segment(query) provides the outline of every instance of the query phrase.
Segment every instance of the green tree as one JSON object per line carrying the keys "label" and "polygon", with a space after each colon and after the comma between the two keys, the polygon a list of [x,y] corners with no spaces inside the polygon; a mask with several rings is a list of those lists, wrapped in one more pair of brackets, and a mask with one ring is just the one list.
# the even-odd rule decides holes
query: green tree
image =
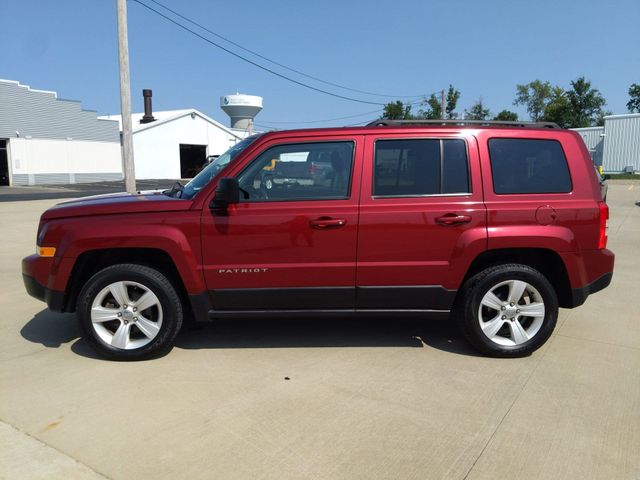
{"label": "green tree", "polygon": [[608,110],[604,110],[596,117],[595,122],[595,126],[604,126],[605,121],[604,117],[608,116],[613,115],[613,112]]}
{"label": "green tree", "polygon": [[455,112],[456,106],[457,108],[457,103],[460,97],[460,92],[456,89],[450,84],[447,92],[446,99],[445,113],[447,119],[454,119],[458,116]]}
{"label": "green tree", "polygon": [[549,81],[543,82],[537,79],[525,85],[517,85],[517,94],[514,105],[524,105],[533,121],[547,121],[554,122],[564,128],[575,127],[573,128],[593,126],[601,121],[604,114],[603,109],[606,102],[604,98],[598,90],[592,87],[591,83],[582,76],[570,82],[571,88],[566,91],[561,87],[551,85]]}
{"label": "green tree", "polygon": [[568,128],[573,126],[574,118],[574,114],[571,103],[567,94],[562,87],[557,86],[552,88],[550,96],[544,107],[543,115],[538,120],[557,123],[561,128]]}
{"label": "green tree", "polygon": [[516,86],[517,91],[516,98],[513,103],[515,105],[524,105],[529,113],[531,120],[538,121],[543,117],[546,105],[550,99],[552,94],[552,86],[548,81],[544,82],[537,79],[529,83]]}
{"label": "green tree", "polygon": [[387,103],[384,107],[383,114],[383,118],[393,120],[410,120],[415,117],[411,114],[411,105],[402,103],[404,102],[399,100],[395,102],[391,102]]}
{"label": "green tree", "polygon": [[640,84],[633,83],[629,88],[628,92],[630,99],[626,105],[630,113],[640,113]]}
{"label": "green tree", "polygon": [[481,97],[480,97],[477,102],[473,104],[469,110],[465,110],[465,119],[470,120],[485,120],[489,118],[491,114],[489,109],[485,106]]}
{"label": "green tree", "polygon": [[431,94],[423,103],[426,107],[426,109],[420,109],[419,114],[420,118],[429,119],[442,119],[442,109],[440,101],[435,94]]}
{"label": "green tree", "polygon": [[518,117],[517,113],[510,111],[505,109],[498,113],[493,119],[493,120],[502,121],[518,121]]}
{"label": "green tree", "polygon": [[572,88],[566,92],[566,96],[570,105],[571,114],[572,116],[570,126],[574,128],[588,127],[596,124],[598,118],[602,116],[604,106],[606,102],[604,98],[598,90],[592,87],[590,82],[583,77],[570,82]]}

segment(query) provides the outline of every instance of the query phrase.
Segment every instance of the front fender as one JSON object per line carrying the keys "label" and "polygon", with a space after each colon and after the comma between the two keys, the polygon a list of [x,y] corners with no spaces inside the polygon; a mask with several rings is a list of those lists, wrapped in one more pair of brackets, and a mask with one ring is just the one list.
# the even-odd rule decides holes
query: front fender
{"label": "front fender", "polygon": [[60,291],[65,291],[75,263],[79,256],[87,251],[110,249],[127,249],[132,248],[161,250],[169,255],[180,275],[188,293],[200,293],[206,290],[202,274],[201,261],[199,211],[182,211],[180,212],[163,212],[161,217],[151,214],[135,214],[127,215],[71,218],[53,221],[48,226],[45,243],[57,246],[56,255],[53,262],[48,287]]}

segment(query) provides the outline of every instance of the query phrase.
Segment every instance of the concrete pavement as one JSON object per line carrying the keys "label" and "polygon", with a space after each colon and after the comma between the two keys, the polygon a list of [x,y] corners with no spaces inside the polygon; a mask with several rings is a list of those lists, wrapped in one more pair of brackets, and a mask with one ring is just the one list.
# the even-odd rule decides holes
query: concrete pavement
{"label": "concrete pavement", "polygon": [[2,462],[0,469],[1,478],[12,479],[24,479],[22,478],[49,480],[56,479],[64,480],[68,479],[79,480],[104,480],[105,478],[66,455],[61,453],[30,436],[17,430],[4,422],[0,422],[0,458]]}
{"label": "concrete pavement", "polygon": [[609,193],[611,211],[609,246],[618,256],[612,285],[576,310],[562,310],[557,330],[545,346],[529,358],[509,360],[483,358],[470,349],[449,322],[387,319],[366,320],[234,321],[182,332],[173,351],[163,358],[147,362],[118,363],[101,360],[79,338],[74,316],[48,313],[39,302],[27,296],[21,283],[19,259],[33,251],[38,217],[52,200],[0,203],[4,234],[0,254],[0,304],[4,313],[0,331],[0,420],[38,440],[37,446],[14,442],[30,461],[16,471],[15,450],[0,449],[0,477],[38,478],[42,461],[36,452],[45,444],[89,472],[111,478],[319,479],[388,478],[417,479],[639,479],[640,471],[640,309],[633,307],[640,271],[640,186],[611,183]]}

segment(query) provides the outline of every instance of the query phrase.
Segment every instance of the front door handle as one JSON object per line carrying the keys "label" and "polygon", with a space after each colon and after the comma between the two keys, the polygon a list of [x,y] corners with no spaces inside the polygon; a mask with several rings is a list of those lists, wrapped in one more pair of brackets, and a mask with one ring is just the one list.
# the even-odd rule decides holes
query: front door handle
{"label": "front door handle", "polygon": [[321,217],[314,220],[309,221],[311,227],[317,229],[323,230],[343,227],[347,223],[345,219],[336,219],[329,217]]}
{"label": "front door handle", "polygon": [[445,226],[455,225],[469,223],[472,218],[468,215],[459,215],[454,213],[450,213],[436,218],[435,221],[437,224]]}

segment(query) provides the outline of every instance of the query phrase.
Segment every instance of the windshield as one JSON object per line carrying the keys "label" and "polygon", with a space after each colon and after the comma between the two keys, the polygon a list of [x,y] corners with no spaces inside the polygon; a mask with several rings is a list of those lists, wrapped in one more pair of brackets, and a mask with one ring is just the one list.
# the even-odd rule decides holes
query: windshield
{"label": "windshield", "polygon": [[216,177],[221,170],[225,167],[242,151],[261,135],[256,134],[248,137],[236,144],[224,153],[203,168],[203,170],[184,186],[179,198],[187,199],[191,199],[214,178]]}

